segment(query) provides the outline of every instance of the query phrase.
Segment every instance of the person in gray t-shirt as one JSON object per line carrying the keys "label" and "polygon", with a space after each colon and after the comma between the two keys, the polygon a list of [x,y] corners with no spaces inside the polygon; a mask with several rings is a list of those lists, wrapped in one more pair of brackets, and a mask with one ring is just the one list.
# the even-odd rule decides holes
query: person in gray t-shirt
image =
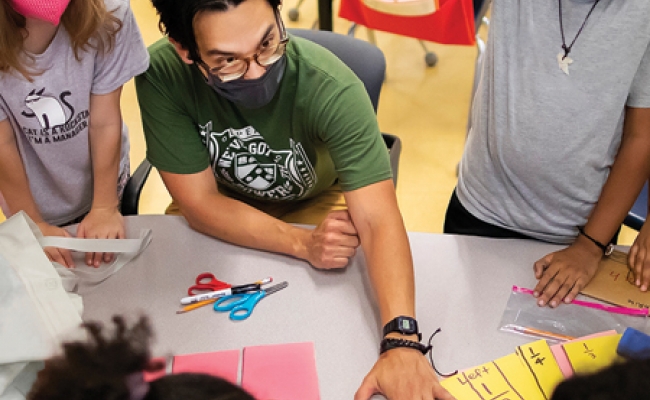
{"label": "person in gray t-shirt", "polygon": [[493,0],[488,44],[480,82],[472,109],[471,128],[460,167],[458,184],[447,213],[444,232],[500,237],[523,237],[570,245],[565,249],[548,255],[535,263],[534,270],[539,282],[535,289],[539,304],[556,306],[562,301],[570,302],[595,274],[600,260],[638,194],[650,169],[650,0]]}
{"label": "person in gray t-shirt", "polygon": [[[122,121],[119,102],[122,86],[132,77],[145,71],[148,66],[148,55],[127,0],[0,0],[0,37],[4,38],[0,51],[0,205],[7,217],[21,210],[36,222],[44,235],[65,237],[67,233],[59,226],[81,221],[76,236],[94,238],[119,238],[124,236],[124,223],[118,209],[119,197],[129,175],[129,151],[127,131]],[[74,266],[69,252],[60,249],[45,248],[50,259],[69,267]],[[86,263],[99,267],[101,260],[109,261],[112,255],[86,254]]]}

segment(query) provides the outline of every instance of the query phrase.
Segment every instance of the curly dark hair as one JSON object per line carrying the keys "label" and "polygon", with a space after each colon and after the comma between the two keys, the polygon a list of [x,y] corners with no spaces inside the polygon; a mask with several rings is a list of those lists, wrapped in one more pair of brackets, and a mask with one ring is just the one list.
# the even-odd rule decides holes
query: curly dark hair
{"label": "curly dark hair", "polygon": [[596,373],[588,375],[577,375],[560,383],[554,392],[551,400],[625,400],[646,399],[650,397],[650,360],[632,360],[612,365]]}
{"label": "curly dark hair", "polygon": [[[152,0],[153,5],[157,11],[159,18],[159,27],[161,31],[180,44],[184,49],[188,50],[190,58],[195,61],[199,60],[197,45],[193,27],[193,23],[196,15],[202,12],[217,11],[221,12],[226,11],[232,7],[236,7],[246,0]],[[282,0],[266,0],[275,11],[280,5]]]}
{"label": "curly dark hair", "polygon": [[[30,400],[129,400],[132,394],[128,382],[128,377],[146,370],[158,369],[162,366],[151,365],[150,346],[153,332],[146,317],[142,317],[130,328],[121,316],[113,316],[115,327],[112,338],[102,335],[102,325],[94,322],[85,323],[83,327],[89,332],[89,342],[71,342],[63,344],[63,354],[46,360],[44,369],[40,372],[26,399]],[[203,374],[178,374],[165,376],[150,382],[148,391],[142,400],[254,400],[253,397],[240,388],[220,378]]]}

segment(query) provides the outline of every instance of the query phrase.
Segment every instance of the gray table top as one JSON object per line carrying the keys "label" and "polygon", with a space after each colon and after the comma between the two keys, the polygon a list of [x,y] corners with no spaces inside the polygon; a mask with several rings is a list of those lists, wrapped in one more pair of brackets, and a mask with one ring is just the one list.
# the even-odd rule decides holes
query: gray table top
{"label": "gray table top", "polygon": [[[84,320],[109,321],[113,314],[125,314],[132,317],[144,313],[150,317],[156,334],[154,355],[178,354],[235,349],[256,345],[310,341],[314,342],[321,395],[323,400],[351,399],[362,380],[377,359],[380,331],[378,311],[373,305],[374,295],[367,279],[362,251],[358,254],[346,269],[339,271],[316,270],[303,261],[284,256],[234,246],[191,230],[183,217],[157,216],[126,217],[128,237],[135,237],[141,228],[153,229],[153,240],[145,252],[105,282],[93,288],[80,287],[84,301]],[[516,346],[531,341],[523,337],[498,331],[499,323],[513,284],[533,288],[536,282],[532,270],[533,261],[561,247],[528,240],[510,240],[409,232],[415,268],[417,313],[420,329],[426,337],[439,327],[443,329],[434,340],[434,361],[441,372],[471,367],[511,353]],[[235,284],[244,284],[269,276],[276,282],[289,281],[289,287],[260,302],[248,320],[235,322],[207,307],[183,314],[176,314],[180,301],[198,274],[211,271],[220,279]]]}

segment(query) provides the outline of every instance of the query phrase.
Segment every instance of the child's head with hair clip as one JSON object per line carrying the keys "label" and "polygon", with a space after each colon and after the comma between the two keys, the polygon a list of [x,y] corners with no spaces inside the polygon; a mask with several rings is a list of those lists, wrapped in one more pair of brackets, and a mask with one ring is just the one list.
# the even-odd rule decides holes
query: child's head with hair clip
{"label": "child's head with hair clip", "polygon": [[629,400],[650,398],[650,360],[630,360],[625,362],[612,365],[594,374],[582,375],[577,375],[560,383],[554,392],[551,400]]}
{"label": "child's head with hair clip", "polygon": [[102,326],[97,323],[85,323],[84,328],[88,331],[90,338],[88,342],[72,342],[63,344],[63,354],[46,360],[44,369],[40,373],[28,396],[28,400],[206,400],[254,400],[253,397],[240,388],[220,378],[202,374],[181,374],[164,376],[148,383],[143,380],[143,371],[162,368],[151,364],[149,347],[152,335],[148,320],[144,316],[130,328],[122,317],[116,316],[112,318],[115,324],[115,330],[112,336],[107,336],[102,333]]}

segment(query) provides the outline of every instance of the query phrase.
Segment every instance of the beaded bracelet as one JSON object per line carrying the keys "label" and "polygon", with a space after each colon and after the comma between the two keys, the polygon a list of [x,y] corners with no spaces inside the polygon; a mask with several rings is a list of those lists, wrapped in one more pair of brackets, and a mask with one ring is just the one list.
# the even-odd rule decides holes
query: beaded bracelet
{"label": "beaded bracelet", "polygon": [[431,350],[432,346],[427,346],[418,342],[413,341],[404,339],[392,338],[385,338],[381,341],[380,348],[380,354],[392,349],[401,347],[402,348],[411,348],[420,351],[424,355],[428,353]]}

